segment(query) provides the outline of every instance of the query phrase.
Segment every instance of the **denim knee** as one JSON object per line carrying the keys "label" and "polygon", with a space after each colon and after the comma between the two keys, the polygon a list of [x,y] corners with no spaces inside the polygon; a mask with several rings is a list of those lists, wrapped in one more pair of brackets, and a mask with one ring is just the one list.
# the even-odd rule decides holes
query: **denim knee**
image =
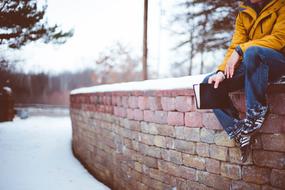
{"label": "denim knee", "polygon": [[265,49],[264,47],[256,46],[252,46],[248,48],[247,49],[244,53],[243,57],[246,59],[247,58],[251,58],[262,55],[263,54],[263,50]]}

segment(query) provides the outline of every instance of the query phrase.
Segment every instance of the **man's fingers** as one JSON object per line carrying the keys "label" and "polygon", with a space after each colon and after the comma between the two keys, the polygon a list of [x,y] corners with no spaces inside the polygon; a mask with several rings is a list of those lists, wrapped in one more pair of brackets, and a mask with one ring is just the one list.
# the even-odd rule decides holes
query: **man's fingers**
{"label": "man's fingers", "polygon": [[216,79],[214,86],[214,88],[218,88],[219,82],[221,81],[217,80]]}
{"label": "man's fingers", "polygon": [[229,66],[227,66],[225,70],[225,74],[226,78],[229,78]]}
{"label": "man's fingers", "polygon": [[209,84],[213,83],[213,77],[210,77],[208,81]]}
{"label": "man's fingers", "polygon": [[230,72],[230,78],[232,78],[234,73],[234,67],[231,67]]}
{"label": "man's fingers", "polygon": [[229,78],[230,74],[229,76],[229,69],[227,69],[226,78]]}
{"label": "man's fingers", "polygon": [[234,71],[234,67],[233,66],[229,66],[227,69],[227,76],[226,74],[227,78],[232,78]]}
{"label": "man's fingers", "polygon": [[230,78],[234,77],[233,76],[233,74],[234,70],[231,70],[230,74]]}

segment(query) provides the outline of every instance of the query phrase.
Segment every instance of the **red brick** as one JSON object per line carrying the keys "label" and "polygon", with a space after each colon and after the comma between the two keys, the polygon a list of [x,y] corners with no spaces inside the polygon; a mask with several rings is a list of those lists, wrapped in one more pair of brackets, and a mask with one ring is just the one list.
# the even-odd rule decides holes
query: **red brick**
{"label": "red brick", "polygon": [[127,96],[123,96],[122,99],[122,106],[125,108],[129,107],[128,106],[128,97]]}
{"label": "red brick", "polygon": [[192,97],[188,96],[177,96],[175,100],[175,106],[176,110],[180,111],[181,112],[187,112],[193,110],[194,104]]}
{"label": "red brick", "polygon": [[[193,190],[214,190],[214,189],[207,186],[203,184],[201,184],[197,182],[192,181],[188,181],[187,186],[188,187],[183,189]],[[182,189],[184,188],[180,188]]]}
{"label": "red brick", "polygon": [[254,184],[242,181],[233,181],[232,184],[232,188],[230,189],[235,190],[260,190],[261,186],[259,185]]}
{"label": "red brick", "polygon": [[155,189],[162,190],[167,189],[171,189],[171,186],[168,184],[164,184],[169,181],[160,182],[162,181],[153,180],[150,182],[153,182],[149,185]]}
{"label": "red brick", "polygon": [[270,171],[272,170],[265,168],[261,168],[254,166],[244,166],[242,169],[242,179],[247,182],[251,182],[257,184],[267,184],[269,182],[270,178]]}
{"label": "red brick", "polygon": [[237,165],[230,164],[226,163],[222,163],[221,166],[221,175],[225,177],[231,178],[232,179],[237,180],[241,179],[241,166]]}
{"label": "red brick", "polygon": [[279,170],[273,169],[271,175],[270,179],[271,183],[274,187],[277,187],[283,189],[281,188],[285,188],[285,170]]}
{"label": "red brick", "polygon": [[214,145],[210,145],[210,157],[218,160],[227,161],[228,157],[228,148]]}
{"label": "red brick", "polygon": [[185,139],[185,135],[184,131],[185,127],[181,126],[175,126],[175,137],[178,139]]}
{"label": "red brick", "polygon": [[166,142],[167,148],[172,149],[174,149],[174,139],[170,137],[166,137]]}
{"label": "red brick", "polygon": [[127,117],[127,110],[125,108],[121,107],[114,107],[114,112],[116,116],[123,117],[123,118]]}
{"label": "red brick", "polygon": [[[129,121],[130,129],[134,131],[141,131],[141,129],[140,122],[138,121]],[[135,117],[137,117],[136,115]]]}
{"label": "red brick", "polygon": [[107,105],[111,105],[111,96],[104,96],[103,99],[104,104]]}
{"label": "red brick", "polygon": [[127,118],[130,119],[134,119],[134,111],[131,109],[127,109]]}
{"label": "red brick", "polygon": [[138,108],[138,97],[134,96],[130,96],[128,100],[128,104],[130,108]]}
{"label": "red brick", "polygon": [[186,112],[185,115],[185,126],[192,127],[201,127],[203,126],[202,121],[202,113],[198,112]]}
{"label": "red brick", "polygon": [[152,134],[156,135],[159,134],[158,130],[156,126],[156,124],[152,123],[145,122],[141,122],[140,124],[142,132],[145,133]]}
{"label": "red brick", "polygon": [[161,158],[161,149],[156,147],[150,146],[143,144],[140,143],[139,146],[140,151],[142,154],[156,158]]}
{"label": "red brick", "polygon": [[143,112],[144,117],[144,121],[150,122],[154,122],[155,120],[155,116],[154,111],[148,110],[144,110],[144,114]]}
{"label": "red brick", "polygon": [[184,113],[178,112],[168,112],[167,121],[168,125],[184,125]]}
{"label": "red brick", "polygon": [[229,155],[230,163],[233,163],[245,165],[249,165],[253,164],[252,158],[252,154],[251,152],[246,162],[244,163],[242,162],[240,158],[241,158],[241,153],[239,148],[229,148]]}
{"label": "red brick", "polygon": [[165,136],[174,137],[175,135],[175,131],[173,126],[169,125],[153,124],[156,126],[158,133],[159,134]]}
{"label": "red brick", "polygon": [[143,164],[150,168],[158,168],[158,163],[156,158],[148,157],[149,156],[144,156],[142,162]]}
{"label": "red brick", "polygon": [[160,170],[171,175],[175,176],[179,176],[178,167],[179,166],[173,163],[169,162],[167,162],[162,160],[158,160],[158,166],[159,170]]}
{"label": "red brick", "polygon": [[180,152],[172,150],[162,150],[161,155],[162,153],[162,159],[166,160],[167,161],[172,162],[176,164],[182,164],[182,156]]}
{"label": "red brick", "polygon": [[114,106],[116,105],[116,96],[112,95],[111,98],[111,105]]}
{"label": "red brick", "polygon": [[131,149],[132,147],[132,140],[127,138],[123,138],[123,143],[127,148]]}
{"label": "red brick", "polygon": [[[148,188],[148,186],[138,181],[137,182],[136,186],[137,190],[147,190]],[[119,189],[127,189],[123,187],[118,188],[120,187],[117,187],[117,185],[113,185],[115,186]]]}
{"label": "red brick", "polygon": [[175,98],[173,97],[162,97],[161,99],[162,109],[165,111],[174,111],[175,109]]}
{"label": "red brick", "polygon": [[115,106],[114,109],[114,114],[115,116],[119,116],[119,107]]}
{"label": "red brick", "polygon": [[263,185],[262,188],[262,190],[281,190],[279,188],[275,188],[271,186],[267,185]]}
{"label": "red brick", "polygon": [[206,170],[211,173],[220,174],[221,170],[220,163],[220,161],[214,159],[206,158],[205,161]]}
{"label": "red brick", "polygon": [[150,177],[160,181],[163,182],[169,182],[171,179],[170,175],[167,174],[163,172],[158,170],[159,169],[150,169],[149,171],[149,175]]}
{"label": "red brick", "polygon": [[202,157],[186,154],[182,154],[183,161],[183,165],[188,166],[192,168],[195,168],[200,170],[204,170],[205,168],[205,159]]}
{"label": "red brick", "polygon": [[139,109],[143,110],[148,109],[149,109],[148,98],[144,96],[139,96],[138,99],[138,105]]}
{"label": "red brick", "polygon": [[262,141],[263,149],[266,150],[270,150],[274,151],[285,152],[285,134],[262,134]]}
{"label": "red brick", "polygon": [[210,129],[202,128],[200,132],[200,136],[201,142],[210,143],[214,143],[215,131]]}
{"label": "red brick", "polygon": [[231,181],[229,179],[219,175],[213,174],[206,172],[201,171],[197,171],[198,182],[199,181],[201,183],[214,188],[216,189],[223,190],[229,190],[230,188]]}
{"label": "red brick", "polygon": [[252,149],[262,149],[262,144],[261,135],[256,135],[253,140],[252,145]]}
{"label": "red brick", "polygon": [[271,113],[279,114],[284,115],[285,115],[285,111],[284,107],[285,101],[285,94],[270,94],[268,98],[268,101],[271,106]]}
{"label": "red brick", "polygon": [[156,136],[142,133],[139,133],[139,141],[145,144],[150,145],[154,145],[154,137]]}
{"label": "red brick", "polygon": [[90,103],[93,104],[97,104],[98,98],[98,97],[94,95],[90,97]]}
{"label": "red brick", "polygon": [[148,97],[148,101],[149,107],[151,110],[162,110],[161,100],[159,99],[162,97]]}
{"label": "red brick", "polygon": [[270,114],[267,119],[266,119],[263,127],[261,128],[261,132],[266,133],[285,133],[285,116],[273,114]]}
{"label": "red brick", "polygon": [[160,147],[167,148],[167,144],[166,139],[165,137],[156,135],[155,137],[154,135],[154,145]]}
{"label": "red brick", "polygon": [[200,142],[200,128],[191,128],[185,127],[184,130],[184,139],[189,141]]}
{"label": "red brick", "polygon": [[205,157],[209,157],[209,144],[203,143],[197,143],[196,146],[196,151],[199,156]]}
{"label": "red brick", "polygon": [[216,145],[221,146],[231,147],[235,147],[235,143],[234,140],[230,140],[229,137],[225,131],[220,131],[222,132],[217,132],[215,135],[214,141]]}
{"label": "red brick", "polygon": [[181,180],[180,178],[176,180],[176,184],[175,185],[177,189],[187,189],[188,188],[189,189],[187,185],[187,181],[185,179]]}
{"label": "red brick", "polygon": [[138,109],[135,109],[133,115],[134,113],[133,118],[133,119],[139,121],[143,121],[144,117],[143,116],[143,111]]}
{"label": "red brick", "polygon": [[132,140],[131,150],[132,149],[136,151],[139,151],[139,142],[135,140]]}
{"label": "red brick", "polygon": [[116,100],[115,101],[117,106],[122,106],[122,97],[118,96],[116,96]]}
{"label": "red brick", "polygon": [[177,171],[179,177],[189,180],[197,180],[195,179],[196,177],[196,171],[195,169],[183,166],[179,166],[177,169],[178,173]]}
{"label": "red brick", "polygon": [[154,115],[155,119],[155,121],[153,122],[161,124],[166,124],[167,122],[168,113],[164,111],[155,111]]}
{"label": "red brick", "polygon": [[202,122],[205,128],[210,129],[218,130],[222,130],[223,129],[221,125],[214,114],[215,113],[203,113],[202,118]]}
{"label": "red brick", "polygon": [[178,151],[184,152],[192,154],[196,153],[195,152],[195,143],[191,142],[189,142],[182,140],[175,139],[174,142],[174,148]]}
{"label": "red brick", "polygon": [[138,172],[142,173],[142,164],[138,162],[135,162],[134,165],[134,169]]}
{"label": "red brick", "polygon": [[256,166],[271,167],[269,168],[283,169],[285,168],[285,164],[284,160],[285,156],[285,153],[277,152],[266,151],[258,150],[254,150],[253,153],[253,158],[254,164],[258,165]]}

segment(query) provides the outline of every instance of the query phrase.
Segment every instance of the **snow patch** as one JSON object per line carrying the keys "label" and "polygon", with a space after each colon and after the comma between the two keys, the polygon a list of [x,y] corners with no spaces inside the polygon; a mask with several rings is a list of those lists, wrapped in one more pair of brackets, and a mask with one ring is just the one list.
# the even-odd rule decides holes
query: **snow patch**
{"label": "snow patch", "polygon": [[0,161],[0,190],[76,190],[80,189],[87,190],[106,190],[110,189],[98,181],[91,175],[87,171],[73,155],[71,148],[71,122],[69,117],[60,117],[31,117],[25,120],[20,120],[19,118],[15,118],[13,122],[8,122],[0,123],[0,148],[1,152]]}

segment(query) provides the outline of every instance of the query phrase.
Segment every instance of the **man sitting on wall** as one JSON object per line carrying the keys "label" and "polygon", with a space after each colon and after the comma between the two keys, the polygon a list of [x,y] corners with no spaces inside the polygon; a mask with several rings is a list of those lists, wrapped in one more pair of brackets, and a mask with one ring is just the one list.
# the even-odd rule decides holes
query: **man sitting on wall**
{"label": "man sitting on wall", "polygon": [[224,109],[213,109],[215,114],[222,126],[231,138],[236,140],[240,147],[242,155],[241,160],[245,162],[249,153],[252,136],[257,130],[261,128],[269,112],[269,108],[266,99],[266,90],[269,82],[277,80],[281,76],[285,74],[285,56],[284,52],[285,42],[285,0],[247,0],[240,5],[239,12],[236,21],[235,30],[231,44],[225,56],[223,63],[219,65],[218,70],[204,79],[204,83],[214,83],[214,87],[217,88],[221,82],[228,88],[228,91],[235,91],[244,87],[246,99],[246,118],[241,120],[237,111],[230,99],[226,100],[230,102],[230,106]]}

